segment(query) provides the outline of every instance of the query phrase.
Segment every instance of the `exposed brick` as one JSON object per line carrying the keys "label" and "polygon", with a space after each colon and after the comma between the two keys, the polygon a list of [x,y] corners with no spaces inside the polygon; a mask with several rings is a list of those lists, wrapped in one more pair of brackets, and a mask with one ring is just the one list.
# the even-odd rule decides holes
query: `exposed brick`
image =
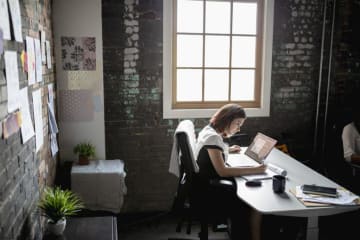
{"label": "exposed brick", "polygon": [[[38,218],[31,218],[27,221],[28,227],[22,228],[24,222],[35,208],[38,197],[39,188],[43,188],[44,186],[37,183],[38,175],[37,171],[41,161],[45,161],[51,158],[49,150],[49,144],[45,141],[42,149],[37,153],[39,157],[35,156],[35,137],[31,138],[27,143],[23,144],[21,138],[21,132],[19,131],[5,140],[0,139],[0,239],[35,239],[41,239],[42,228],[41,230]],[[45,31],[47,40],[50,40],[51,46],[54,46],[52,27],[51,4],[50,0],[35,1],[31,0],[19,1],[22,20],[22,28],[23,37],[28,36],[39,38],[39,34],[40,26]],[[20,54],[26,47],[23,42],[11,41],[4,41],[4,50],[16,51],[18,55],[18,66],[19,80],[20,88],[29,87],[29,98],[31,113],[33,108],[31,98],[31,92],[39,88],[44,89],[44,99],[46,98],[47,88],[47,84],[55,82],[55,76],[54,68],[48,69],[43,64],[42,68],[44,81],[28,86],[27,75],[22,69],[20,63]],[[8,115],[7,108],[7,88],[6,84],[4,59],[0,55],[0,122]],[[44,139],[48,139],[47,105],[43,104]],[[42,177],[46,178],[45,184],[52,184],[54,180],[54,175],[47,174]],[[55,161],[48,161],[47,167],[52,174],[55,170]],[[37,233],[31,232],[31,229],[37,229]],[[41,237],[35,238],[35,234]],[[21,232],[24,236],[20,237]]]}

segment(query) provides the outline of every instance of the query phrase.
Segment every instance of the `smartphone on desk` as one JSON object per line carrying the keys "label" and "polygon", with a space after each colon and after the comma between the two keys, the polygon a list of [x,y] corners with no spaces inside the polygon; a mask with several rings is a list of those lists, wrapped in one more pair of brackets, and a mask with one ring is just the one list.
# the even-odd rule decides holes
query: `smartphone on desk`
{"label": "smartphone on desk", "polygon": [[304,184],[303,186],[302,184],[302,189],[303,193],[307,194],[311,194],[320,195],[331,197],[337,197],[337,190],[336,188],[328,187],[313,185]]}

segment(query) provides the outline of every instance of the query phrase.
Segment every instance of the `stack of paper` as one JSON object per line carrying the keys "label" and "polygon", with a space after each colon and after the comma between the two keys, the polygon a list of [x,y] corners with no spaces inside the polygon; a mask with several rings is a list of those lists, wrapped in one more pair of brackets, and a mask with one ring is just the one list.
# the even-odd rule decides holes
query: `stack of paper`
{"label": "stack of paper", "polygon": [[295,194],[297,198],[305,202],[311,202],[328,204],[341,205],[355,205],[357,204],[356,200],[360,197],[344,189],[339,189],[337,190],[338,194],[338,197],[334,198],[335,197],[327,197],[318,195],[308,194],[304,194],[301,188],[301,186],[296,186],[296,194]]}

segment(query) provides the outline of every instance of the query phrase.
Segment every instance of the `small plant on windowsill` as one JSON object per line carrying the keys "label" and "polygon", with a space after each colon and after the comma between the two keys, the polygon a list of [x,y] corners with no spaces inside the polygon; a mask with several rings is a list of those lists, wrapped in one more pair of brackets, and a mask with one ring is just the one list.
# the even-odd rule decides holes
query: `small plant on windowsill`
{"label": "small plant on windowsill", "polygon": [[95,156],[95,146],[89,142],[83,142],[85,143],[80,143],[75,146],[73,150],[75,154],[78,154],[79,160],[79,165],[85,165],[89,164],[89,160],[93,157]]}

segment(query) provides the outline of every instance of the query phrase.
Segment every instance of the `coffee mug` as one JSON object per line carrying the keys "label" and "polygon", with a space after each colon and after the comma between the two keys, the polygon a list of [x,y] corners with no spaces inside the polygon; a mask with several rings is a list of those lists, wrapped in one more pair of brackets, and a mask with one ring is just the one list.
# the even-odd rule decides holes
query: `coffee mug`
{"label": "coffee mug", "polygon": [[281,175],[274,175],[272,179],[273,179],[273,191],[276,193],[283,193],[285,190],[286,177]]}

